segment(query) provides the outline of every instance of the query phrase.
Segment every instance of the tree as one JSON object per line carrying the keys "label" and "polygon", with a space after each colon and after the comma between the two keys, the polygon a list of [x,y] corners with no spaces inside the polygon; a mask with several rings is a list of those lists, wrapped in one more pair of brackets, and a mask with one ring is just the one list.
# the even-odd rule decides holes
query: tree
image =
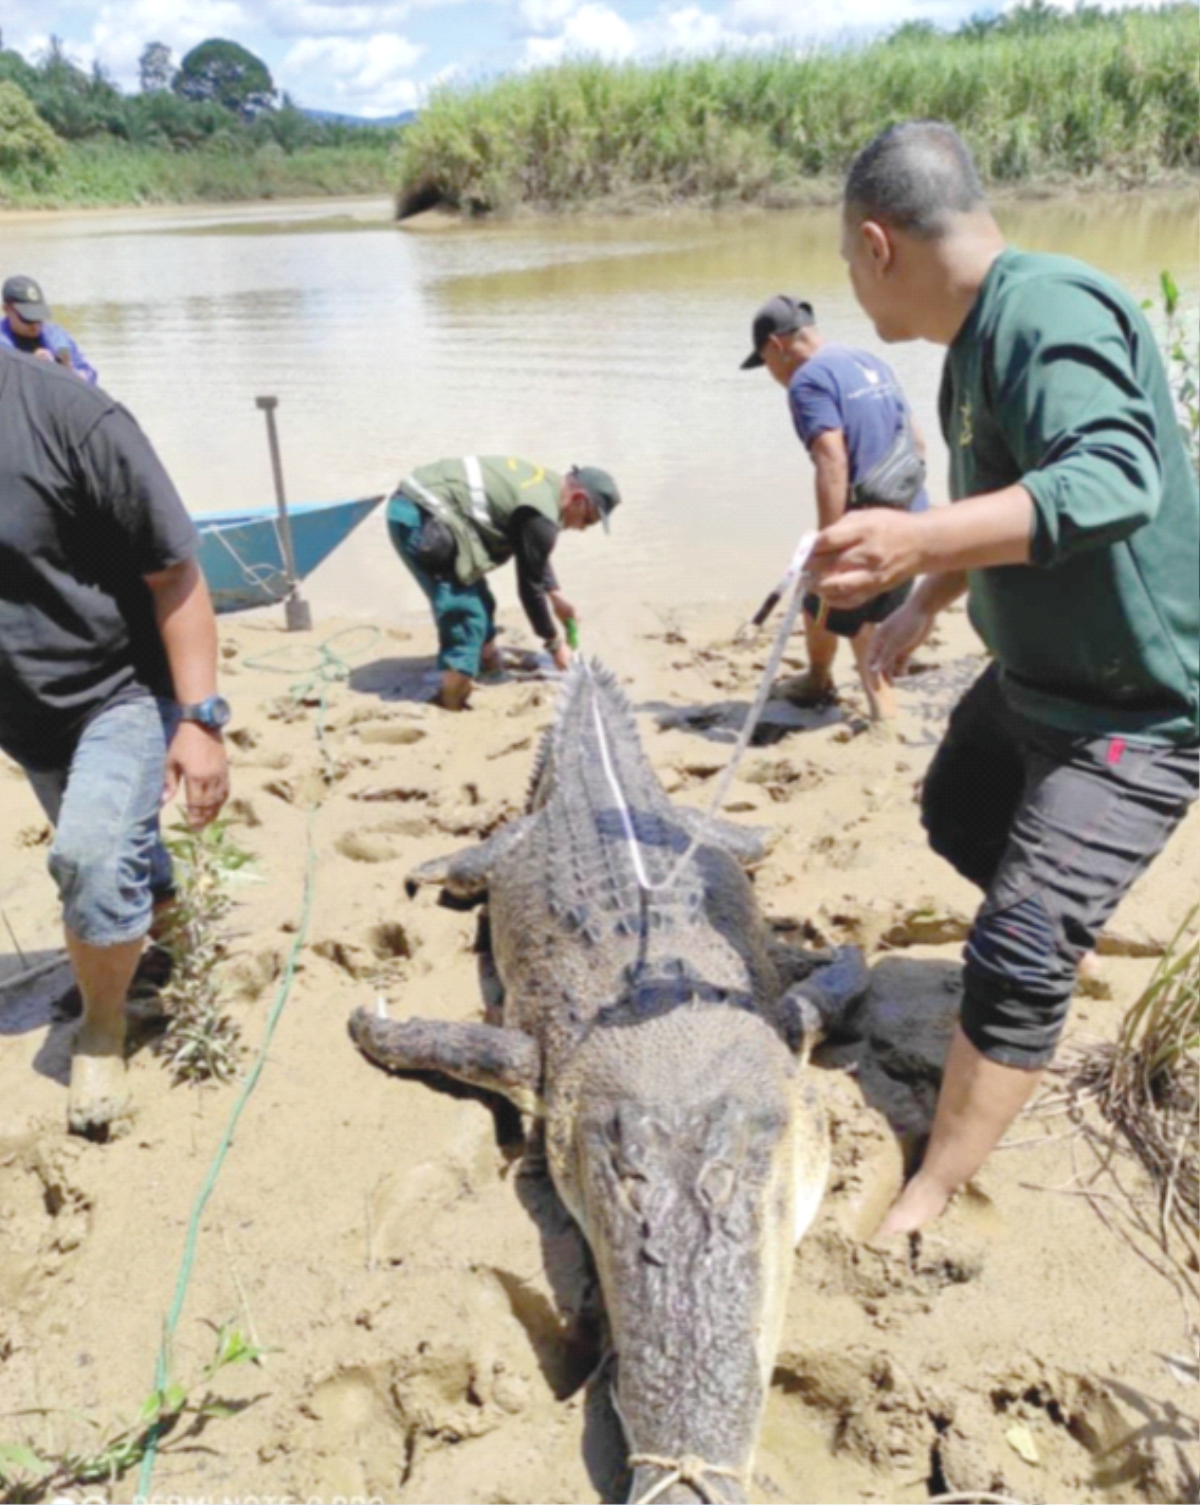
{"label": "tree", "polygon": [[65,154],[65,145],[40,116],[29,99],[15,83],[0,81],[0,170],[10,171],[25,168],[49,172],[60,165]]}
{"label": "tree", "polygon": [[251,119],[263,111],[273,108],[276,91],[268,69],[263,62],[237,43],[221,39],[209,39],[190,51],[182,60],[172,86],[175,92],[192,101],[212,101],[244,118]]}
{"label": "tree", "polygon": [[174,72],[170,50],[165,44],[155,41],[147,44],[139,58],[139,67],[141,90],[144,94],[170,89]]}

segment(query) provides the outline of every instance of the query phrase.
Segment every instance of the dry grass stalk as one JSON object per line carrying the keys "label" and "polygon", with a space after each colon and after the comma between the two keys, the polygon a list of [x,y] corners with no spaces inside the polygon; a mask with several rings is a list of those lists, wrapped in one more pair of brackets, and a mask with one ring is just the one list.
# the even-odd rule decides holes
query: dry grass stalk
{"label": "dry grass stalk", "polygon": [[1117,1043],[1091,1046],[1078,1057],[1072,1085],[1077,1093],[1093,1098],[1108,1121],[1120,1130],[1152,1178],[1159,1197],[1160,1243],[1189,1272],[1191,1285],[1200,1266],[1200,1158],[1197,1147],[1197,1114],[1200,1107],[1200,938],[1194,930],[1199,906],[1192,909],[1159,964],[1148,986],[1125,1016]]}

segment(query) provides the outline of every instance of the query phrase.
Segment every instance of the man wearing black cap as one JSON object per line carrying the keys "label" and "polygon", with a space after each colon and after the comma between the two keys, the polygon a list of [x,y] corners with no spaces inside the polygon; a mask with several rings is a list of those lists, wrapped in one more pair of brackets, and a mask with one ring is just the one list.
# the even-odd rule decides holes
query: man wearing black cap
{"label": "man wearing black cap", "polygon": [[563,596],[549,562],[561,529],[582,530],[601,522],[606,532],[620,496],[611,474],[595,466],[573,467],[564,475],[520,459],[496,456],[467,456],[421,466],[401,481],[388,504],[388,527],[392,543],[429,600],[438,629],[442,684],[433,702],[449,710],[463,710],[481,669],[491,673],[503,667],[496,641],[495,600],[483,576],[512,558],[516,559],[519,595],[531,626],[561,670],[570,664],[570,649],[560,635],[550,611],[565,625],[578,621],[574,606]]}
{"label": "man wearing black cap", "polygon": [[0,344],[40,359],[59,362],[93,386],[98,381],[98,373],[85,357],[72,337],[59,325],[51,321],[51,312],[38,282],[27,275],[14,275],[4,282],[2,292],[4,316],[0,321]]}
{"label": "man wearing black cap", "polygon": [[[924,449],[893,371],[870,353],[825,341],[817,328],[811,303],[779,294],[759,308],[752,325],[753,350],[740,369],[765,368],[786,389],[794,425],[814,464],[818,524],[824,530],[853,508],[883,505],[921,511],[928,506],[919,451]],[[903,602],[912,586],[907,583],[850,610],[829,610],[815,594],[804,598],[809,669],[778,685],[774,694],[802,706],[826,704],[835,698],[832,670],[839,637],[850,639],[873,721],[895,714],[891,686],[866,673],[867,656],[877,625]]]}

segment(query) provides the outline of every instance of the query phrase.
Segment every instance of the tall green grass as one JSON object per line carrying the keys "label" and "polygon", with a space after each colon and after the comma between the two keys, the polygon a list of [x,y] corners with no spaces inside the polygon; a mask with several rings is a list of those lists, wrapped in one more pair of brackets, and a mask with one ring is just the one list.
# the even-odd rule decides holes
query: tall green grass
{"label": "tall green grass", "polygon": [[383,135],[363,145],[302,147],[288,154],[273,141],[248,150],[244,142],[220,139],[185,152],[154,146],[136,146],[108,138],[68,144],[63,162],[52,173],[33,169],[0,171],[0,207],[47,208],[246,200],[391,192],[395,182],[394,138]]}
{"label": "tall green grass", "polygon": [[448,87],[437,92],[400,140],[398,202],[402,212],[441,201],[469,212],[509,211],[524,205],[557,211],[630,200],[785,203],[812,195],[814,179],[829,186],[865,142],[897,119],[944,118],[960,130],[992,184],[1027,183],[1040,177],[1145,182],[1163,173],[1200,167],[1198,10],[1190,3],[1159,12],[1133,11],[1056,26],[1041,35],[902,33],[856,50],[728,54],[639,65],[580,60],[466,89]]}

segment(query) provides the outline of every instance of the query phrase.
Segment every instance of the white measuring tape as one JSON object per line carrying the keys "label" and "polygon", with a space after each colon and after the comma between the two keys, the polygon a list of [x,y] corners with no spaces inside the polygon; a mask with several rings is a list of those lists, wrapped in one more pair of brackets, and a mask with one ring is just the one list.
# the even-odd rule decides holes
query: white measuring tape
{"label": "white measuring tape", "polygon": [[[779,588],[779,596],[786,596],[786,608],[754,702],[748,714],[729,762],[719,781],[702,822],[712,821],[723,802],[760,718],[802,601],[806,565],[816,541],[816,534],[811,532],[801,536]],[[665,890],[674,884],[704,837],[703,823],[680,858],[664,879],[654,884],[646,873],[634,823],[613,765],[598,703],[594,697],[593,714],[605,775],[615,799],[639,888],[648,893]],[[585,658],[583,667],[591,678],[591,670]]]}

